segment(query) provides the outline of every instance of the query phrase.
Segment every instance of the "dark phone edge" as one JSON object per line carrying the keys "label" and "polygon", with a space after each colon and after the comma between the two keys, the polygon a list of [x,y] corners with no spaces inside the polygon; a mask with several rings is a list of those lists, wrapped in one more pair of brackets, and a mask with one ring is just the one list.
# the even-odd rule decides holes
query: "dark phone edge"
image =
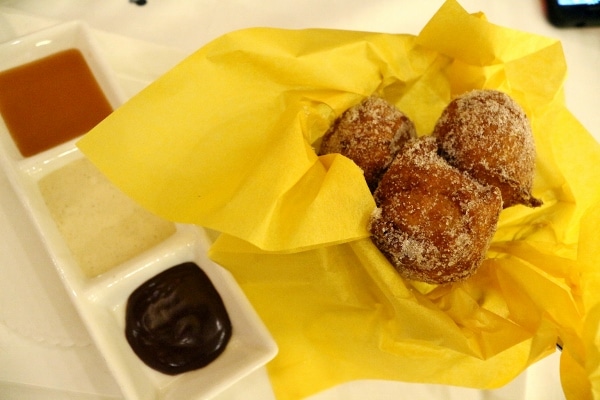
{"label": "dark phone edge", "polygon": [[543,0],[544,12],[549,22],[553,25],[560,28],[575,28],[600,26],[600,4],[589,6],[591,5],[582,5],[560,6],[557,0]]}

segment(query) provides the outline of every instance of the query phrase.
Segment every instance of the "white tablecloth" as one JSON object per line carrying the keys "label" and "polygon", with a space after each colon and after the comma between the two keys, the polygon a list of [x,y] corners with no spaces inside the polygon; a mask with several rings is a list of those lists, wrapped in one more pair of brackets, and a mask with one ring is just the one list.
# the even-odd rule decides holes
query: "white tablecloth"
{"label": "white tablecloth", "polygon": [[[236,29],[258,26],[293,28],[315,27],[417,34],[442,4],[443,0],[410,1],[406,0],[260,0],[149,0],[143,7],[124,0],[43,0],[0,0],[0,42],[64,21],[82,20],[92,27],[104,53],[128,95],[134,94],[186,56],[216,37]],[[93,345],[62,287],[38,238],[4,175],[0,174],[0,363],[0,399],[69,399],[80,400],[121,399],[121,395],[102,358]],[[461,0],[461,4],[470,12],[484,11],[490,21],[497,24],[557,38],[562,41],[569,70],[566,88],[567,103],[571,111],[596,138],[600,140],[600,114],[598,110],[600,85],[600,28],[556,29],[545,21],[540,0],[505,0],[501,1]],[[562,399],[558,369],[558,352],[533,366],[506,387],[492,391],[392,382],[353,382],[314,396],[312,400],[339,399],[488,399]],[[222,394],[219,399],[268,399],[273,397],[265,370],[261,369]]]}

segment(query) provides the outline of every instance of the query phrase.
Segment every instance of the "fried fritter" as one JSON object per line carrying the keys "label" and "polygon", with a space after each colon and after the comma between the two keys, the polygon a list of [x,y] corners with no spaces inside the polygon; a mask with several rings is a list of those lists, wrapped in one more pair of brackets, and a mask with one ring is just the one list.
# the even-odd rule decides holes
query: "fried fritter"
{"label": "fried fritter", "polygon": [[386,169],[390,164],[401,145],[411,138],[416,137],[415,127],[411,120],[394,106],[382,98],[371,96],[347,110],[339,117],[325,134],[322,140],[319,155],[331,153],[340,153],[353,161],[362,169],[369,188],[373,192]]}
{"label": "fried fritter", "polygon": [[504,208],[519,204],[534,207],[542,205],[541,200],[534,198],[531,192],[534,178],[536,153],[534,139],[528,119],[521,107],[505,93],[494,90],[475,90],[464,94],[452,100],[443,112],[432,133],[437,139],[442,155],[450,164],[467,173],[480,182],[497,187],[501,190]]}
{"label": "fried fritter", "polygon": [[374,194],[377,208],[371,217],[369,228],[374,243],[403,277],[437,284],[464,280],[475,272],[483,261],[490,242],[495,231],[502,206],[501,192],[498,188],[480,184],[464,173],[451,166],[437,154],[438,147],[435,138],[430,136],[410,140],[396,157],[384,175]]}

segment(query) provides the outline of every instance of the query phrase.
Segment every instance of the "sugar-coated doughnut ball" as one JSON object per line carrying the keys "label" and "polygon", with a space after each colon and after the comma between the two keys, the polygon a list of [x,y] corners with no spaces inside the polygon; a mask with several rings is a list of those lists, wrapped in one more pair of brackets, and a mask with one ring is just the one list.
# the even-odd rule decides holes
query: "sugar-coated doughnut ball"
{"label": "sugar-coated doughnut ball", "polygon": [[349,158],[362,169],[369,188],[373,192],[386,169],[390,164],[398,150],[408,139],[416,137],[415,127],[411,120],[393,105],[380,97],[371,96],[345,111],[333,124],[323,137],[319,154],[339,153]]}
{"label": "sugar-coated doughnut ball", "polygon": [[451,166],[437,154],[438,146],[434,137],[428,136],[410,140],[398,154],[384,175],[374,194],[377,206],[370,219],[369,228],[374,243],[404,278],[438,284],[464,280],[475,272],[483,261],[496,227],[502,207],[501,191],[496,187],[480,184],[468,175]]}
{"label": "sugar-coated doughnut ball", "polygon": [[433,131],[433,135],[437,137],[442,156],[452,165],[461,170],[466,172],[480,182],[498,187],[502,194],[504,208],[519,204],[534,207],[541,205],[541,201],[533,197],[532,192],[536,155],[534,139],[528,119],[521,107],[505,93],[494,90],[475,90],[464,94],[452,100],[443,112]]}

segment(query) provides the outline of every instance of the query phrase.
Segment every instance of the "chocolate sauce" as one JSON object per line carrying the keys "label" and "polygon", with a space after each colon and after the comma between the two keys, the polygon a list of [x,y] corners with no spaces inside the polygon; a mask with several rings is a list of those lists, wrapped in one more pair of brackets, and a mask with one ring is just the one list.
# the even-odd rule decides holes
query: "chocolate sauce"
{"label": "chocolate sauce", "polygon": [[137,288],[130,296],[127,303],[125,333],[130,346],[140,359],[150,367],[165,374],[174,375],[204,367],[218,357],[225,349],[232,333],[232,326],[222,299],[207,275],[194,262],[187,262],[170,268],[153,277]]}

